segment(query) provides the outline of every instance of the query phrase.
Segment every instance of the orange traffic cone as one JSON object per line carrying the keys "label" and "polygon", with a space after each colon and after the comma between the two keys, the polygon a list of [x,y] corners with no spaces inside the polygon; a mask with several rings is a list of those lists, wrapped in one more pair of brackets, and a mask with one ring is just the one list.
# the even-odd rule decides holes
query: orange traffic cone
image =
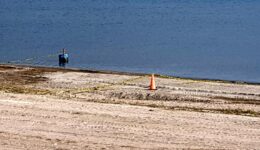
{"label": "orange traffic cone", "polygon": [[150,86],[150,90],[156,90],[155,79],[154,78],[154,74],[152,74],[151,77]]}

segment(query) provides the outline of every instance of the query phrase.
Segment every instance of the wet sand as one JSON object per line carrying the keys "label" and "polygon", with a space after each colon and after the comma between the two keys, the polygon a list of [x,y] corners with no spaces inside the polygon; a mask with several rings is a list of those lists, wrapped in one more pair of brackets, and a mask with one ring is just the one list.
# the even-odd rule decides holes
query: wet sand
{"label": "wet sand", "polygon": [[156,77],[157,91],[148,91],[149,77],[145,75],[104,72],[59,69],[55,68],[28,67],[0,65],[0,115],[0,147],[4,149],[125,149],[258,149],[260,145],[260,85],[232,83],[217,81],[208,81],[162,77]]}

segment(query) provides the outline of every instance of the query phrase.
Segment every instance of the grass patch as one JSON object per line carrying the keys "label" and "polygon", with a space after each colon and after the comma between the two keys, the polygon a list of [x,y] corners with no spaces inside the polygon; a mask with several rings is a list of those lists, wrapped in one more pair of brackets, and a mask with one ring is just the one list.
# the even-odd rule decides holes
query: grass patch
{"label": "grass patch", "polygon": [[27,94],[42,95],[51,94],[52,92],[48,90],[42,89],[29,88],[18,86],[12,86],[8,85],[10,86],[0,86],[0,90],[3,91],[7,93],[14,93],[23,94]]}

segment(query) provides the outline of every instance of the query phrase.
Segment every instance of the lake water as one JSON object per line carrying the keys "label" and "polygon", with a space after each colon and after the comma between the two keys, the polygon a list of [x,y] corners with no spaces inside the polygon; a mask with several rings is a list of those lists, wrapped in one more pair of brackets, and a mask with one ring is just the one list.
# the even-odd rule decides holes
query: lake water
{"label": "lake water", "polygon": [[38,65],[57,66],[57,56],[52,54],[58,53],[60,49],[65,48],[69,50],[70,60],[68,67],[73,67],[91,69],[99,69],[136,72],[157,73],[176,76],[246,81],[260,82],[260,68],[259,64],[260,56],[260,0],[254,0],[131,0],[0,0],[0,62],[5,63],[7,62]]}

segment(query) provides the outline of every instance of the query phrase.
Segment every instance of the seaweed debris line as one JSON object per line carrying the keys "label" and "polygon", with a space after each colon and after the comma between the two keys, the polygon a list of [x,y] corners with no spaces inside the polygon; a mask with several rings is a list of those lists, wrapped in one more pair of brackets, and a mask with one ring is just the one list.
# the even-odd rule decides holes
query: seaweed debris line
{"label": "seaweed debris line", "polygon": [[260,85],[230,83],[174,78],[167,78],[156,75],[157,90],[149,90],[150,77],[146,75],[109,72],[40,67],[9,65],[0,65],[0,148],[5,149],[258,149],[260,145],[259,139],[260,135]]}

